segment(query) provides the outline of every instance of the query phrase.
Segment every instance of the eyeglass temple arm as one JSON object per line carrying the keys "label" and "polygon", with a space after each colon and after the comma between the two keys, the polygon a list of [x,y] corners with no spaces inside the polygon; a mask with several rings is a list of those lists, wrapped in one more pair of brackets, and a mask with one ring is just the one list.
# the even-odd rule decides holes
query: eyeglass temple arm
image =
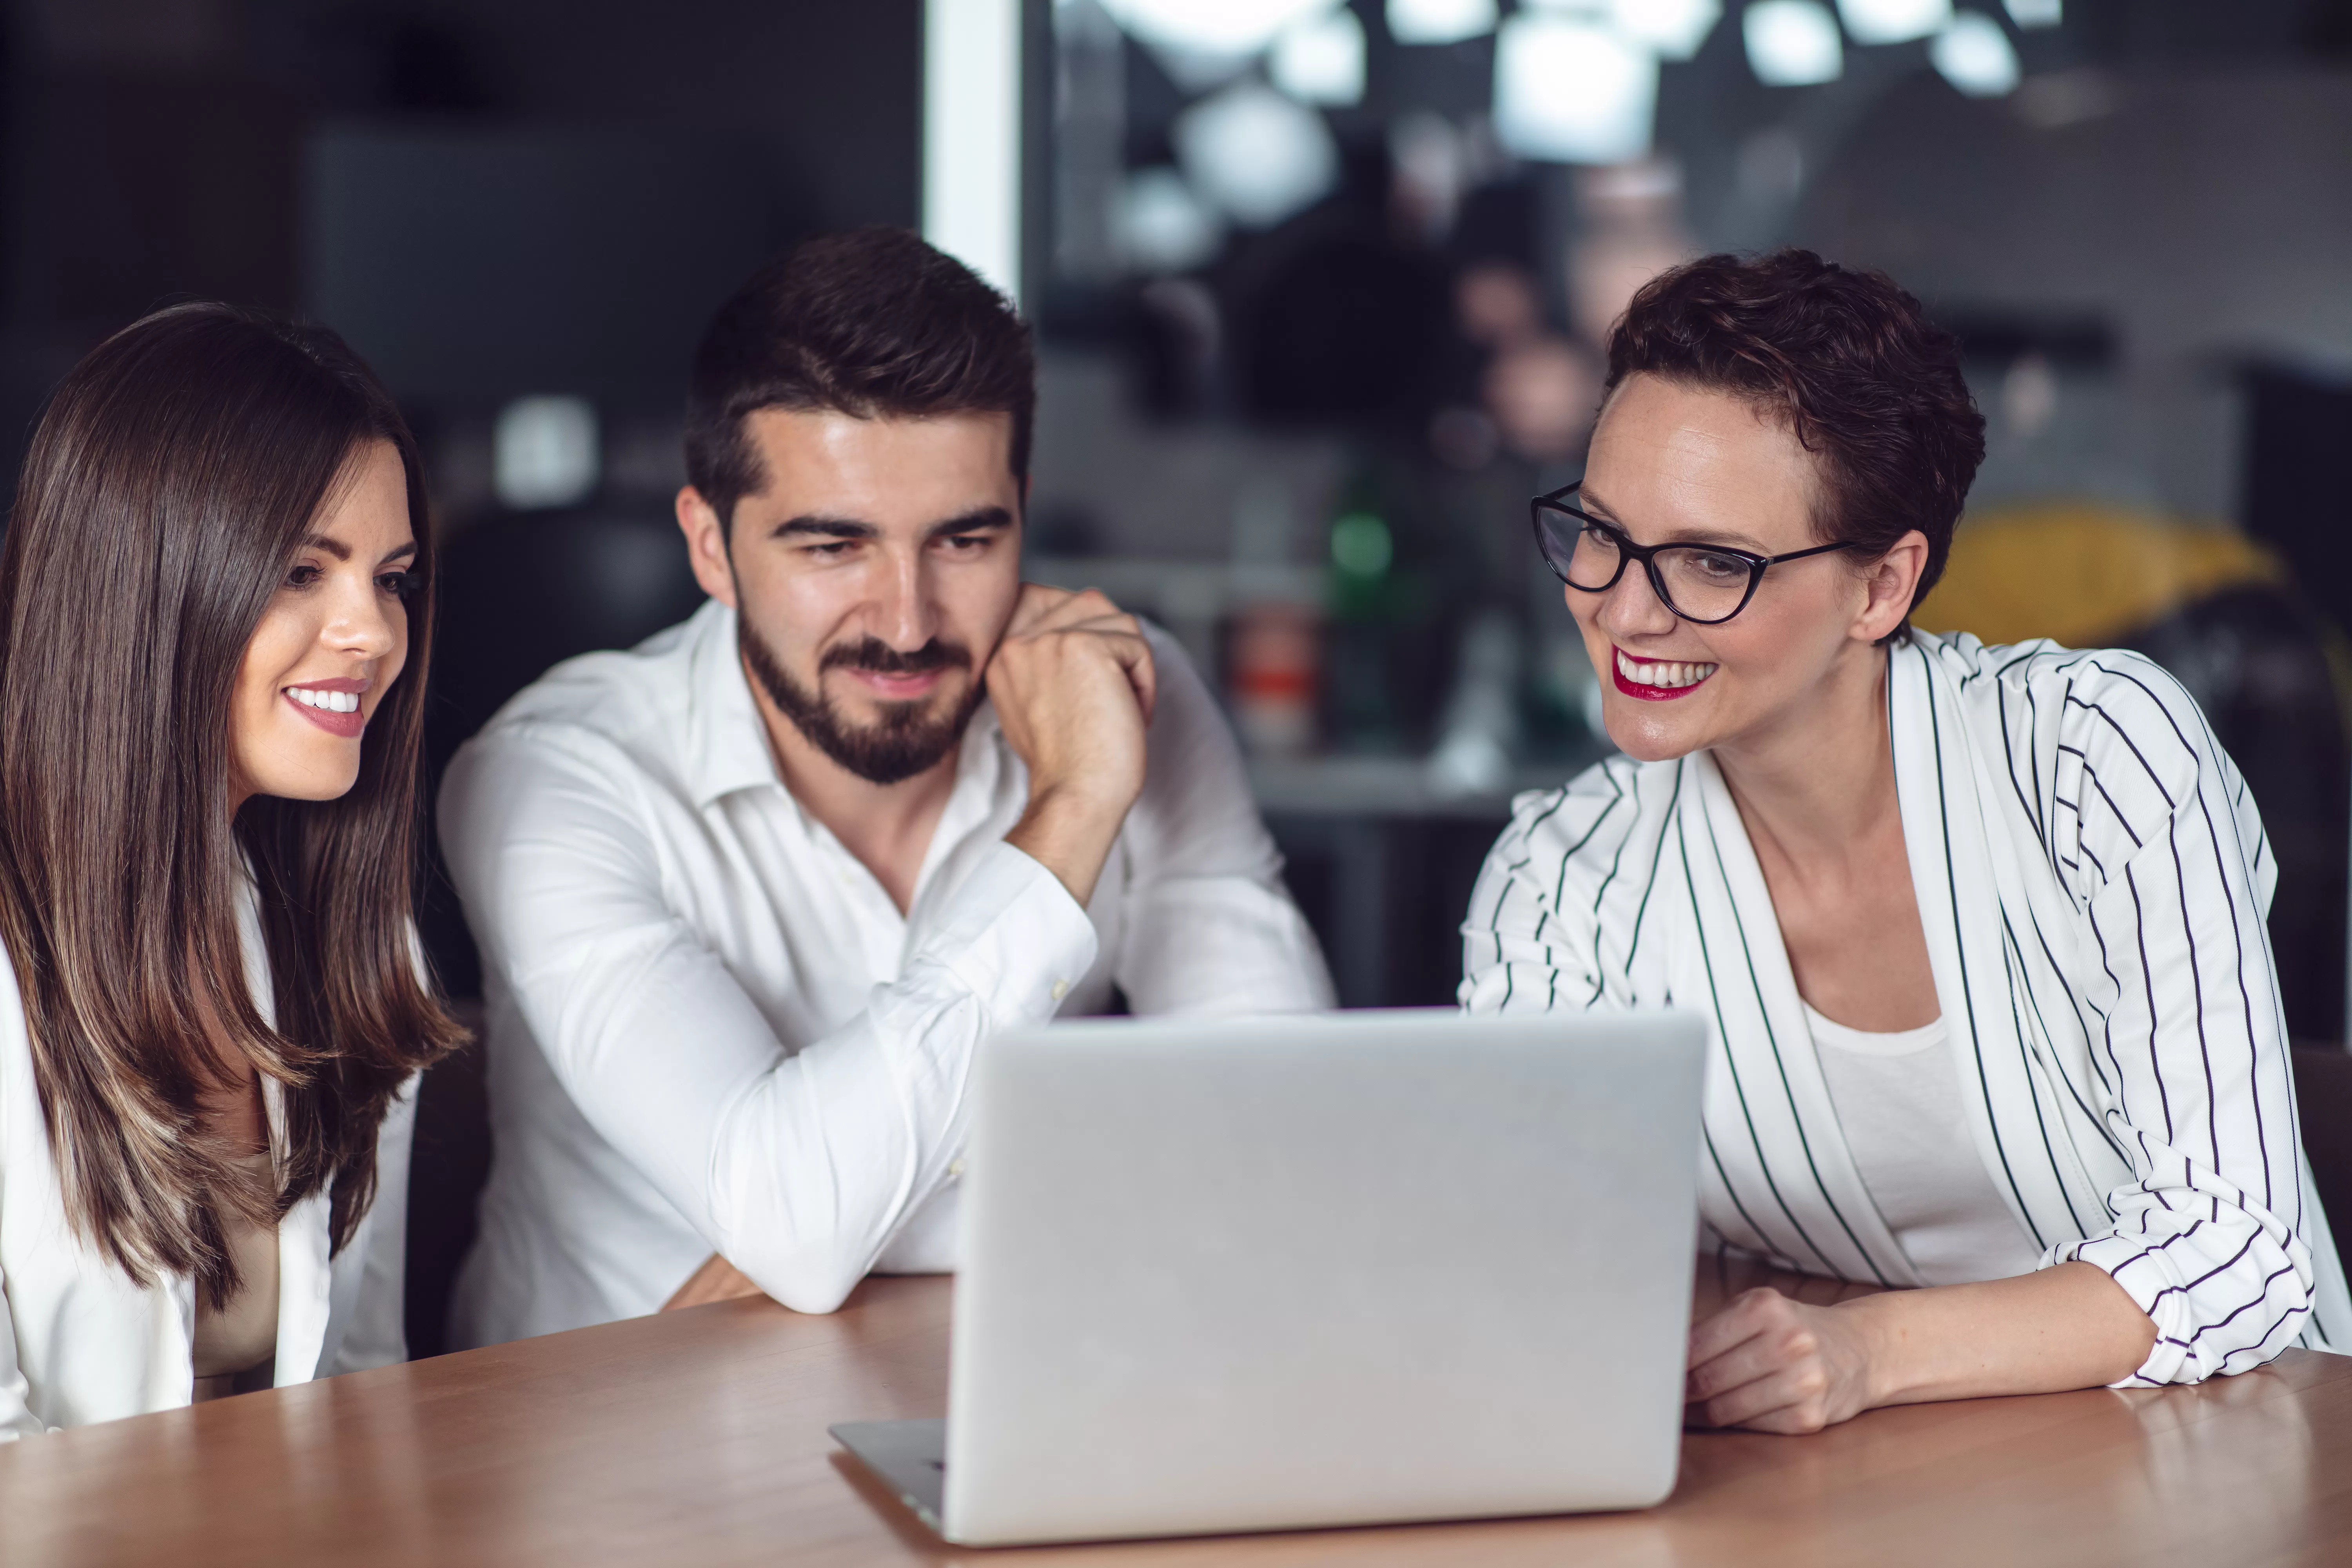
{"label": "eyeglass temple arm", "polygon": [[1791,552],[1764,558],[1762,564],[1781,563],[1839,550],[1854,547],[1854,542],[1839,541]]}

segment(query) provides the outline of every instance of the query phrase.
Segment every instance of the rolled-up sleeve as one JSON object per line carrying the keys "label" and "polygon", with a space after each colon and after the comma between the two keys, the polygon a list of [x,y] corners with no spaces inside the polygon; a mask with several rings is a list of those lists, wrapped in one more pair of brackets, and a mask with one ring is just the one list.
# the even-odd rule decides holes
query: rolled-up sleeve
{"label": "rolled-up sleeve", "polygon": [[2107,1272],[2153,1320],[2158,1338],[2130,1384],[2188,1383],[2263,1363],[2301,1333],[2315,1296],[2289,1055],[2264,921],[2273,876],[2266,842],[2243,784],[2179,688],[2153,671],[2095,672],[2069,699],[2057,784],[2076,827],[2063,842],[2086,900],[2083,991],[2097,1018],[2091,1046],[2102,1076],[2103,1116],[2131,1166],[2132,1179],[2106,1194],[2112,1227],[2053,1250],[2052,1261],[2084,1260]]}
{"label": "rolled-up sleeve", "polygon": [[832,1310],[866,1273],[905,1219],[945,1183],[964,1133],[966,1080],[974,1049],[992,1031],[1050,1019],[1065,990],[1093,963],[1097,936],[1085,912],[1045,867],[1009,845],[993,846],[913,932],[897,981],[874,987],[862,1012],[819,1039],[783,1041],[726,965],[666,898],[664,854],[634,800],[627,760],[579,732],[512,726],[470,744],[454,763],[443,796],[444,847],[475,931],[578,1110],[720,1253],[776,1300],[801,1310]]}

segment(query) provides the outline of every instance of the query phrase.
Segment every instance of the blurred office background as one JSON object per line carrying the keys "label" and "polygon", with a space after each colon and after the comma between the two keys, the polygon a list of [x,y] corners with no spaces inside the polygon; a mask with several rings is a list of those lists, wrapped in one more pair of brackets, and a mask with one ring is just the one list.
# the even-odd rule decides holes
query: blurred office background
{"label": "blurred office background", "polygon": [[[1525,534],[1524,498],[1578,474],[1607,325],[1641,279],[1692,253],[1792,242],[1893,272],[1963,334],[1993,443],[1950,579],[1921,616],[1928,626],[2143,646],[2192,685],[2256,784],[2284,867],[2273,931],[2298,1035],[2342,1037],[2347,930],[2346,627],[2352,594],[2352,500],[2334,471],[2352,431],[2352,4],[2345,0],[882,0],[854,5],[714,0],[17,0],[0,12],[0,437],[16,447],[47,386],[100,335],[164,300],[203,294],[315,314],[341,329],[401,392],[427,446],[449,558],[436,756],[558,655],[643,636],[697,600],[667,522],[684,364],[706,313],[759,258],[800,235],[870,220],[920,225],[1015,293],[1040,330],[1044,385],[1030,548],[1036,574],[1103,587],[1171,627],[1229,700],[1268,812],[1350,1005],[1444,1001],[1469,880],[1514,789],[1557,780],[1596,755],[1591,669]],[[476,984],[462,931],[443,909],[434,945],[457,990]]]}
{"label": "blurred office background", "polygon": [[[171,298],[205,295],[315,315],[341,329],[396,386],[426,444],[447,557],[432,740],[436,760],[555,658],[638,639],[698,602],[668,518],[685,365],[705,316],[759,258],[801,235],[874,220],[920,226],[1015,295],[1040,331],[1043,384],[1029,547],[1034,575],[1108,589],[1179,635],[1230,706],[1292,878],[1351,1005],[1447,1001],[1470,881],[1517,789],[1559,781],[1598,755],[1591,669],[1527,535],[1525,498],[1578,476],[1607,326],[1642,280],[1688,255],[1792,243],[1894,273],[1963,337],[1991,446],[1948,579],[1918,617],[1928,627],[2141,647],[2188,682],[2254,785],[2282,865],[2272,932],[2297,1038],[2345,1038],[2352,584],[2352,0],[10,0],[0,15],[0,438],[12,467],[47,388],[100,336]],[[478,984],[461,923],[442,898],[430,942],[455,992]]]}

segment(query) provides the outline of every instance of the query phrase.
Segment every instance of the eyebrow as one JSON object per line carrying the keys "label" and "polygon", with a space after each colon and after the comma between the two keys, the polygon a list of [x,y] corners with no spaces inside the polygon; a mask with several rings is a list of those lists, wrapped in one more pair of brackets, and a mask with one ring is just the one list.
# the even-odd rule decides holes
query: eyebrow
{"label": "eyebrow", "polygon": [[879,531],[874,525],[852,519],[817,514],[803,514],[780,522],[772,531],[771,537],[779,539],[800,535],[808,535],[844,540],[876,538]]}
{"label": "eyebrow", "polygon": [[[811,536],[839,540],[866,540],[880,537],[881,531],[876,525],[856,519],[827,514],[803,514],[781,521],[771,531],[771,537],[780,539],[796,536]],[[991,530],[1009,529],[1013,521],[1013,514],[1005,508],[990,505],[937,522],[926,530],[926,537],[934,539]]]}
{"label": "eyebrow", "polygon": [[[353,552],[350,545],[323,534],[312,533],[303,541],[303,548],[318,549],[342,562],[350,562]],[[412,540],[389,552],[378,564],[386,564],[417,553],[418,545]]]}
{"label": "eyebrow", "polygon": [[1609,504],[1585,486],[1579,485],[1574,500],[1580,508],[1622,528],[1623,523]]}
{"label": "eyebrow", "polygon": [[[1734,531],[1686,531],[1660,542],[1661,545],[1718,545],[1759,554],[1771,554],[1755,538]],[[1607,502],[1580,486],[1575,499],[1582,509],[1630,536],[1630,528]]]}
{"label": "eyebrow", "polygon": [[322,534],[313,533],[304,540],[303,548],[319,549],[333,556],[338,560],[347,562],[351,560],[352,555],[352,548],[343,542]]}

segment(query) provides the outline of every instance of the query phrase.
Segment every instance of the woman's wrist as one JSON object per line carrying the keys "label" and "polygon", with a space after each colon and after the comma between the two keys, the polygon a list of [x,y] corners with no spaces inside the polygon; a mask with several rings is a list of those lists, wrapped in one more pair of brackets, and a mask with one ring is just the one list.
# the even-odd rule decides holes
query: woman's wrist
{"label": "woman's wrist", "polygon": [[1858,1345],[1863,1370],[1861,1392],[1864,1410],[1903,1402],[1917,1384],[1919,1369],[1910,1364],[1916,1353],[1917,1340],[1905,1321],[1910,1291],[1892,1290],[1845,1301],[1829,1310],[1843,1315]]}

